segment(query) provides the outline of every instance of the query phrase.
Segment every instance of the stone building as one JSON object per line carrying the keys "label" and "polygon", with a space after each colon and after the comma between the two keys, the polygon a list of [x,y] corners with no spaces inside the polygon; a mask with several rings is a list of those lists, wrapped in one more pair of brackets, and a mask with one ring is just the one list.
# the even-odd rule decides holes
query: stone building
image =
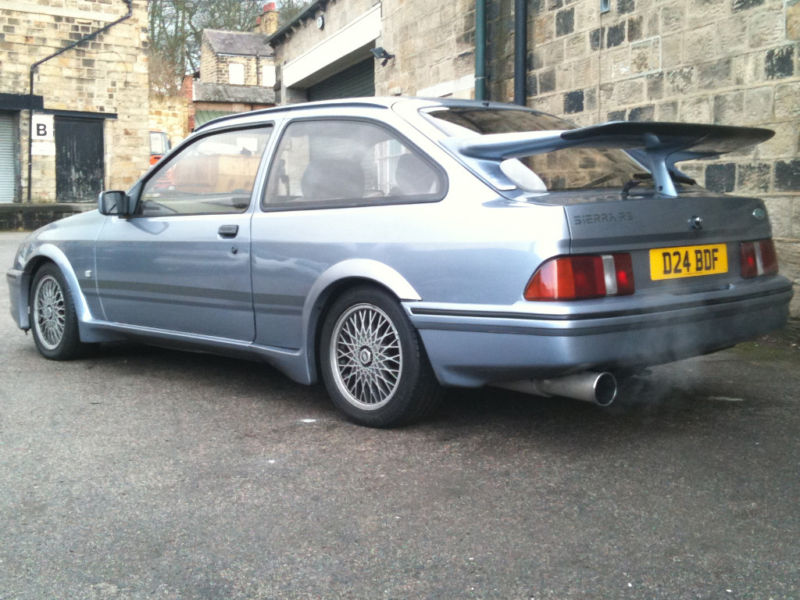
{"label": "stone building", "polygon": [[[281,103],[351,96],[378,95],[407,95],[472,97],[474,87],[474,39],[475,19],[474,0],[451,0],[447,2],[433,2],[422,0],[315,0],[295,20],[277,31],[270,39],[279,71]],[[387,53],[378,59],[371,51],[381,48]]]}
{"label": "stone building", "polygon": [[[275,82],[274,52],[269,43],[269,34],[261,31],[251,32],[236,32],[205,29],[202,38],[199,78],[194,81],[192,98],[194,126],[225,114],[275,106],[274,86]],[[265,5],[265,14],[278,16],[273,5]]]}
{"label": "stone building", "polygon": [[[800,283],[800,0],[528,0],[522,3],[526,12],[525,60],[516,77],[524,78],[523,99],[528,106],[571,119],[580,125],[611,120],[654,120],[760,126],[775,130],[775,138],[749,151],[725,155],[717,161],[687,163],[681,167],[712,191],[759,196],[767,200],[783,272]],[[513,101],[515,86],[515,0],[452,0],[444,3],[425,0],[316,0],[298,17],[273,35],[281,103],[354,95],[406,95],[476,97],[476,10],[482,4],[486,15],[485,44],[486,93],[482,97],[498,101]],[[800,315],[800,288],[793,302],[793,314]]]}
{"label": "stone building", "polygon": [[30,0],[26,2],[0,2],[0,203],[94,202],[99,191],[104,188],[127,189],[148,167],[147,130],[141,125],[148,120],[147,20],[145,0]]}

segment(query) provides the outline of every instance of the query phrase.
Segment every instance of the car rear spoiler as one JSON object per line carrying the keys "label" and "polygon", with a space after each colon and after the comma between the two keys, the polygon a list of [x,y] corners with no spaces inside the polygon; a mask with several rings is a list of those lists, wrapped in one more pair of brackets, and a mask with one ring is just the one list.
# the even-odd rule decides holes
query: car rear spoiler
{"label": "car rear spoiler", "polygon": [[618,148],[628,151],[651,171],[656,188],[663,196],[676,197],[677,193],[669,169],[677,162],[694,159],[708,158],[757,144],[770,139],[774,134],[773,130],[759,128],[661,122],[610,122],[576,129],[493,134],[463,138],[453,138],[447,141],[446,145],[463,156],[482,161],[496,162],[573,147]]}

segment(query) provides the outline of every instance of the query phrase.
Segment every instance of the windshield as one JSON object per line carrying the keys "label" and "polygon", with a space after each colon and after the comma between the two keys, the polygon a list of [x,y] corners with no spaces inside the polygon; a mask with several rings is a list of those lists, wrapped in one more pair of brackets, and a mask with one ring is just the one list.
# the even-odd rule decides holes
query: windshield
{"label": "windshield", "polygon": [[[503,172],[522,189],[530,191],[557,191],[566,190],[647,187],[651,186],[647,171],[622,150],[581,147],[573,147],[527,157],[518,160],[504,161]],[[502,109],[487,109],[467,107],[446,107],[430,111],[425,114],[436,126],[450,136],[463,137],[478,134],[491,134],[532,131],[575,129],[573,124],[553,116],[524,110]]]}

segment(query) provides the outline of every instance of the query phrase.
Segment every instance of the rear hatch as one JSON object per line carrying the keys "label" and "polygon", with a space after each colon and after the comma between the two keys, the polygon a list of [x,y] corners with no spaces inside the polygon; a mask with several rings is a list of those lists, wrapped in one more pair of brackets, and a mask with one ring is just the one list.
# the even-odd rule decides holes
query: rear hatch
{"label": "rear hatch", "polygon": [[485,108],[448,106],[425,113],[447,136],[441,143],[470,169],[512,201],[563,206],[569,229],[571,254],[609,255],[616,253],[630,253],[637,293],[670,291],[676,293],[724,289],[741,278],[741,242],[770,239],[771,232],[763,202],[758,199],[716,194],[704,189],[678,170],[676,163],[688,160],[710,158],[768,140],[774,133],[766,129],[674,123],[614,122],[577,129],[556,117],[522,109],[497,107]]}
{"label": "rear hatch", "polygon": [[770,238],[771,233],[763,203],[759,199],[694,192],[675,198],[643,197],[621,200],[618,193],[616,198],[594,194],[573,194],[564,206],[571,237],[571,253],[576,254],[605,254],[617,252],[631,252],[637,292],[644,293],[650,290],[671,291],[676,293],[723,289],[740,278],[740,242]]}

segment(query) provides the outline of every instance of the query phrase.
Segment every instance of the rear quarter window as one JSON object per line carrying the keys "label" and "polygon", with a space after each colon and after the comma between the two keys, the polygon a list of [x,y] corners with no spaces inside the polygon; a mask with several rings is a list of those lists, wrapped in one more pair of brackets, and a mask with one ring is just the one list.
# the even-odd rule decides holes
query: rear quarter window
{"label": "rear quarter window", "polygon": [[432,161],[389,128],[371,122],[347,119],[315,119],[295,121],[289,124],[284,132],[272,163],[262,205],[265,210],[284,210],[296,208],[308,208],[434,201],[441,199],[446,191],[446,179],[441,171]]}

